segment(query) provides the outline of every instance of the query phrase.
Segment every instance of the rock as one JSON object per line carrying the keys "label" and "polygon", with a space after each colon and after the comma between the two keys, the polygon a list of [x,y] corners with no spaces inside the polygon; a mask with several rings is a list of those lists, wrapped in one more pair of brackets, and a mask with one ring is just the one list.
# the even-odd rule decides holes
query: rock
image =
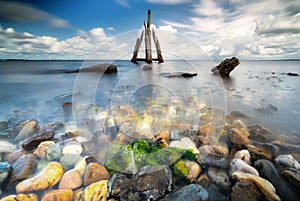
{"label": "rock", "polygon": [[202,145],[199,149],[201,157],[209,155],[219,156],[222,157],[226,157],[228,154],[228,147],[226,147],[219,145]]}
{"label": "rock", "polygon": [[249,139],[261,142],[267,142],[270,137],[272,136],[272,132],[266,128],[265,129],[262,125],[256,124],[252,125],[251,125],[247,127],[250,134]]}
{"label": "rock", "polygon": [[218,74],[222,77],[228,78],[231,71],[235,69],[234,68],[240,64],[239,60],[235,57],[230,58],[232,59],[226,59],[223,61],[217,66],[211,69],[211,70],[214,74]]}
{"label": "rock", "polygon": [[53,190],[47,193],[42,197],[41,201],[73,201],[73,199],[74,195],[72,190],[70,189],[62,189],[64,190],[58,189],[60,190]]}
{"label": "rock", "polygon": [[52,139],[54,135],[54,132],[52,131],[46,131],[39,134],[35,135],[34,136],[29,138],[22,143],[22,147],[27,151],[31,151],[37,148],[37,147],[40,143],[44,141],[48,141]]}
{"label": "rock", "polygon": [[230,199],[229,200],[229,195],[222,195],[224,194],[220,193],[219,188],[215,185],[213,184],[211,185],[207,188],[206,189],[209,194],[210,200],[211,201],[229,201]]}
{"label": "rock", "polygon": [[58,161],[62,156],[62,149],[59,143],[56,143],[52,145],[47,148],[46,153],[46,157],[48,161]]}
{"label": "rock", "polygon": [[265,197],[268,200],[280,201],[281,200],[279,196],[276,193],[274,186],[268,181],[267,180],[255,175],[238,171],[237,171],[232,174],[232,178],[237,180],[239,181],[252,183],[253,185],[257,186],[260,191]]}
{"label": "rock", "polygon": [[16,145],[14,145],[7,141],[0,141],[0,153],[10,153],[15,151],[16,149]]}
{"label": "rock", "polygon": [[72,102],[64,102],[62,105],[63,111],[68,114],[69,113],[73,112],[72,111]]}
{"label": "rock", "polygon": [[113,175],[108,184],[109,194],[112,196],[117,198],[121,200],[156,200],[161,197],[165,196],[166,194],[172,190],[172,179],[171,170],[166,166],[145,166],[135,175],[131,176],[123,174],[118,173]]}
{"label": "rock", "polygon": [[8,128],[8,124],[7,121],[1,121],[0,124],[0,131],[5,130]]}
{"label": "rock", "polygon": [[85,72],[102,73],[108,74],[113,73],[117,73],[118,69],[116,68],[118,67],[112,64],[98,64],[93,66],[81,68],[79,71],[80,72]]}
{"label": "rock", "polygon": [[4,181],[9,177],[12,172],[12,166],[7,162],[0,162],[0,190],[1,188],[1,187]]}
{"label": "rock", "polygon": [[82,176],[83,176],[87,165],[86,158],[88,157],[84,157],[80,159],[80,161],[79,159],[75,165],[74,169],[77,169]]}
{"label": "rock", "polygon": [[46,159],[47,151],[48,147],[49,147],[55,144],[55,142],[53,141],[43,141],[45,142],[41,142],[38,146],[33,153],[36,156],[41,159]]}
{"label": "rock", "polygon": [[74,154],[65,154],[67,155],[63,155],[60,159],[61,160],[59,160],[62,165],[63,166],[65,170],[69,170],[73,168],[74,168],[75,164],[82,158],[80,155]]}
{"label": "rock", "polygon": [[282,175],[292,184],[298,189],[300,188],[300,171],[292,169],[287,169],[282,171]]}
{"label": "rock", "polygon": [[228,175],[226,170],[220,169],[213,167],[209,167],[207,174],[209,178],[220,190],[223,194],[228,194],[230,190],[231,183]]}
{"label": "rock", "polygon": [[252,118],[247,115],[239,111],[233,111],[229,114],[235,119],[239,119],[244,121],[245,122],[249,122],[253,121],[250,119]]}
{"label": "rock", "polygon": [[292,76],[298,76],[298,73],[294,73],[290,72],[285,75]]}
{"label": "rock", "polygon": [[[101,181],[94,183],[93,183],[84,189],[82,188],[75,191],[75,194],[74,201],[106,201],[107,191],[108,191],[107,186],[108,180],[101,180]],[[113,201],[116,199],[110,199],[109,200]]]}
{"label": "rock", "polygon": [[60,181],[58,189],[75,189],[81,186],[82,184],[82,177],[79,171],[75,169],[68,170],[70,171],[65,172]]}
{"label": "rock", "polygon": [[259,174],[257,170],[256,169],[245,162],[243,160],[235,158],[236,159],[233,159],[230,163],[230,175],[236,171],[239,171],[252,174],[259,176]]}
{"label": "rock", "polygon": [[250,161],[251,157],[249,151],[245,149],[243,150],[241,150],[235,153],[234,158],[240,159],[247,163],[249,165],[250,165]]}
{"label": "rock", "polygon": [[32,154],[26,154],[24,155],[13,163],[13,165],[12,163],[13,171],[12,175],[10,179],[9,186],[14,185],[18,182],[23,180],[26,179],[33,174],[37,166],[37,164],[35,156]]}
{"label": "rock", "polygon": [[223,169],[228,169],[229,165],[229,163],[228,159],[227,159],[223,157],[216,157],[212,156],[208,156],[203,159],[200,159],[200,156],[197,160],[201,165],[211,167],[215,167]]}
{"label": "rock", "polygon": [[254,184],[246,182],[238,182],[233,186],[231,196],[231,201],[242,201],[240,200],[247,201],[256,201],[263,200],[264,197],[263,196],[260,192],[259,190]]}
{"label": "rock", "polygon": [[91,184],[92,183],[102,180],[108,180],[110,179],[110,175],[104,166],[98,163],[89,163],[86,168],[85,171],[83,179],[84,181],[84,186],[87,186]]}
{"label": "rock", "polygon": [[202,169],[200,165],[196,162],[192,161],[184,161],[185,166],[188,167],[189,171],[187,178],[192,180],[196,180],[202,171]]}
{"label": "rock", "polygon": [[242,148],[246,146],[250,143],[250,141],[246,135],[245,135],[239,130],[235,128],[231,128],[233,129],[230,129],[229,134],[228,136],[230,141],[232,145],[236,146],[238,148]]}
{"label": "rock", "polygon": [[160,75],[164,76],[165,77],[171,78],[176,77],[182,77],[186,78],[190,77],[197,76],[197,73],[181,72],[173,72],[171,73],[161,73]]}
{"label": "rock", "polygon": [[14,139],[14,140],[18,141],[23,140],[29,137],[34,133],[37,128],[37,124],[38,124],[36,120],[30,120],[29,122],[25,124],[23,128],[22,128],[18,134]]}
{"label": "rock", "polygon": [[143,66],[143,70],[152,70],[152,65],[150,64],[146,64]]}
{"label": "rock", "polygon": [[5,156],[5,160],[10,163],[12,164],[13,163],[25,154],[28,153],[23,149],[17,149],[16,151],[12,152],[9,154]]}
{"label": "rock", "polygon": [[295,201],[300,200],[300,194],[298,197],[297,194],[297,190],[296,192],[294,188],[293,190],[293,186],[288,183],[278,172],[273,163],[267,160],[263,159],[259,160],[257,160],[254,164],[260,174],[260,176],[266,179],[272,183],[275,188],[277,193],[280,197],[280,198],[284,200]]}
{"label": "rock", "polygon": [[38,201],[38,196],[36,194],[30,193],[31,194],[26,194],[10,195],[5,197],[0,200],[1,201]]}
{"label": "rock", "polygon": [[292,155],[280,155],[276,157],[274,161],[276,161],[274,162],[280,166],[294,168],[300,170],[300,165],[297,160],[294,159]]}
{"label": "rock", "polygon": [[82,153],[83,149],[81,144],[77,141],[75,140],[77,139],[69,139],[71,140],[66,140],[62,153],[65,154],[75,154],[80,155]]}
{"label": "rock", "polygon": [[194,142],[188,137],[185,137],[180,140],[172,141],[169,145],[170,147],[174,147],[184,149],[190,149],[194,151],[192,152],[196,155],[199,155],[199,151]]}
{"label": "rock", "polygon": [[279,152],[279,148],[272,144],[268,143],[260,143],[252,141],[252,144],[247,145],[247,148],[251,154],[253,159],[266,159],[271,160],[276,156],[277,156]]}
{"label": "rock", "polygon": [[60,163],[56,162],[50,162],[45,169],[44,169],[39,173],[33,177],[29,179],[27,179],[19,183],[16,187],[16,192],[19,193],[35,191],[43,190],[56,185],[58,183],[62,176],[64,171],[62,166]]}
{"label": "rock", "polygon": [[187,201],[185,200],[194,201],[209,201],[209,195],[207,191],[200,185],[196,184],[191,184],[182,188],[171,194],[165,198],[160,201]]}

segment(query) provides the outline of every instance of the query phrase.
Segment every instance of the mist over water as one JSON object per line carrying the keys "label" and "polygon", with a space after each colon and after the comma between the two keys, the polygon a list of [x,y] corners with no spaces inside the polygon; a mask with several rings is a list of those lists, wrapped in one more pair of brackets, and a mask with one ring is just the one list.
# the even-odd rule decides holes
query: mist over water
{"label": "mist over water", "polygon": [[[22,111],[23,118],[35,118],[44,123],[59,120],[63,102],[72,100],[73,92],[87,97],[104,108],[111,104],[127,103],[141,107],[145,107],[148,99],[161,97],[163,99],[168,100],[172,97],[195,95],[207,105],[223,109],[228,114],[233,111],[239,111],[249,116],[255,121],[263,125],[276,133],[300,135],[299,131],[300,107],[300,76],[291,77],[285,74],[289,72],[299,73],[300,61],[243,61],[231,74],[231,78],[220,82],[219,76],[212,75],[210,69],[220,62],[202,61],[166,61],[162,64],[152,63],[152,70],[143,70],[144,62],[138,65],[130,63],[130,61],[116,61],[112,63],[118,67],[118,74],[100,76],[94,73],[86,73],[84,78],[87,89],[82,90],[74,89],[78,74],[74,73],[62,73],[65,71],[82,67],[83,61],[6,61],[0,63],[0,120],[9,120],[15,111]],[[175,72],[198,72],[197,76],[191,78],[173,77],[164,77],[165,73],[173,73]],[[87,64],[108,63],[101,61],[92,61]]]}

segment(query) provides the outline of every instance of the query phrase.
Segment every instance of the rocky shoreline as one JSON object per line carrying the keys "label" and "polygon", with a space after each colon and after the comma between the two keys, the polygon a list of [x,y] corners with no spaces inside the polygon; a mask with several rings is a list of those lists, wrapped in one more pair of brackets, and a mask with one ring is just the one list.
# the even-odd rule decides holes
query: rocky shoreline
{"label": "rocky shoreline", "polygon": [[[247,115],[236,111],[223,117],[221,109],[213,116],[211,107],[207,106],[195,97],[188,97],[181,100],[168,100],[167,105],[163,108],[145,111],[142,115],[129,105],[119,105],[113,108],[104,109],[96,105],[79,105],[75,107],[73,112],[80,115],[81,128],[76,128],[74,120],[68,119],[64,122],[49,122],[43,125],[36,119],[29,119],[10,126],[6,121],[0,123],[0,150],[1,154],[0,169],[0,201],[19,200],[40,200],[44,201],[55,200],[75,201],[118,200],[161,200],[165,201],[198,200],[208,201],[223,200],[300,200],[300,166],[298,162],[300,158],[299,137],[286,134],[275,134],[261,125],[257,124]],[[191,119],[190,108],[197,112],[199,123],[196,129],[186,120]],[[65,116],[70,116],[72,103],[63,104]],[[151,108],[157,108],[155,104],[151,104]]]}

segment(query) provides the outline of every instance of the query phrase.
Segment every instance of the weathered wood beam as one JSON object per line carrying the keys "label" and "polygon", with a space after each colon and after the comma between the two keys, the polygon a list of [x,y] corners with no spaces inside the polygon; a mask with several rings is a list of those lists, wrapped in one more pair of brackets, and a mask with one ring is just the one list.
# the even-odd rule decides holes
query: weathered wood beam
{"label": "weathered wood beam", "polygon": [[154,41],[156,48],[157,52],[157,56],[159,63],[163,63],[164,61],[162,56],[161,51],[160,45],[157,37],[155,34],[154,28],[153,30],[152,28],[153,40]]}
{"label": "weathered wood beam", "polygon": [[135,48],[133,54],[133,58],[132,56],[131,62],[136,63],[136,61],[140,47],[143,39],[144,31],[143,29],[140,37],[140,38],[137,39],[136,42]]}

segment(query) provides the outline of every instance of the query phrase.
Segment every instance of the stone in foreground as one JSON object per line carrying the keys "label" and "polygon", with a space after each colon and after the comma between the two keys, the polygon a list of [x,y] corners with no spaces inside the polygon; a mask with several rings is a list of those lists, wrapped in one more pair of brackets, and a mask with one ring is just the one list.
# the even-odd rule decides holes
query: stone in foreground
{"label": "stone in foreground", "polygon": [[209,195],[207,191],[200,185],[196,184],[191,184],[187,186],[186,186],[171,194],[167,197],[161,200],[164,201],[187,201],[185,200],[194,201],[208,201],[209,199]]}
{"label": "stone in foreground", "polygon": [[231,71],[235,69],[234,68],[240,64],[239,60],[237,59],[239,58],[233,57],[230,59],[226,59],[223,61],[217,66],[211,69],[211,71],[215,74],[220,74],[221,78],[222,77],[228,78]]}

